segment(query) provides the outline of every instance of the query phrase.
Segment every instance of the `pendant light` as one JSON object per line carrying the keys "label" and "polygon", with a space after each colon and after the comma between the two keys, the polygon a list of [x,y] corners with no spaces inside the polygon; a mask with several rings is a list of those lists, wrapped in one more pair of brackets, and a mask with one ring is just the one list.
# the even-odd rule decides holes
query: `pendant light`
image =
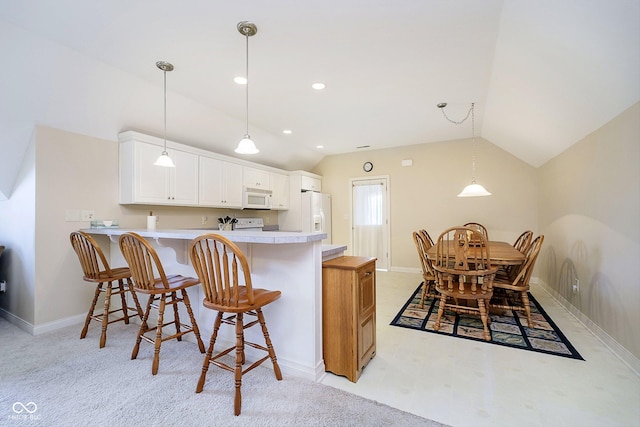
{"label": "pendant light", "polygon": [[235,150],[236,153],[243,154],[257,154],[259,151],[250,137],[249,132],[249,78],[248,74],[249,66],[249,37],[255,35],[257,32],[257,28],[255,24],[247,21],[242,21],[237,24],[237,28],[240,33],[246,37],[246,83],[246,131],[244,136]]}
{"label": "pendant light", "polygon": [[163,61],[156,62],[156,66],[163,71],[164,79],[164,148],[161,154],[153,165],[165,167],[176,167],[172,160],[169,156],[167,151],[166,132],[166,73],[172,71],[174,68],[173,64]]}
{"label": "pendant light", "polygon": [[446,114],[444,109],[447,105],[447,103],[441,103],[436,106],[440,108],[445,118],[452,123],[458,125],[463,123],[471,114],[472,126],[472,175],[471,184],[467,185],[456,197],[472,197],[487,196],[492,195],[484,187],[476,182],[476,151],[475,128],[475,117],[474,110],[475,104],[471,102],[471,106],[466,116],[462,120],[458,121],[451,120]]}

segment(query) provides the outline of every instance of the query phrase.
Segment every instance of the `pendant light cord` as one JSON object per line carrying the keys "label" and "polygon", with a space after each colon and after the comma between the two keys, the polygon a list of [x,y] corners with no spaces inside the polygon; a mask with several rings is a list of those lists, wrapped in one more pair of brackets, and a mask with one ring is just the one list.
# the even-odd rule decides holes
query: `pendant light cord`
{"label": "pendant light cord", "polygon": [[163,154],[167,153],[166,149],[167,145],[166,138],[167,140],[167,135],[166,128],[167,130],[166,121],[167,114],[166,111],[166,92],[167,94],[166,85],[166,70],[163,70],[164,80],[164,149]]}
{"label": "pendant light cord", "polygon": [[475,118],[474,107],[475,103],[472,103],[470,108],[472,125],[472,183],[475,184],[476,182],[476,150],[475,127]]}
{"label": "pendant light cord", "polygon": [[248,74],[249,70],[249,35],[247,31],[245,31],[246,43],[246,67],[245,74],[247,82],[246,83],[246,131],[247,139],[249,136],[249,130],[248,132],[249,126],[249,78]]}
{"label": "pendant light cord", "polygon": [[472,130],[472,183],[475,184],[476,182],[476,150],[475,127],[475,115],[474,110],[475,103],[471,103],[471,105],[465,117],[458,121],[453,120],[447,116],[444,108],[448,104],[443,103],[438,105],[442,112],[445,118],[450,122],[456,125],[459,125],[465,122],[471,114]]}

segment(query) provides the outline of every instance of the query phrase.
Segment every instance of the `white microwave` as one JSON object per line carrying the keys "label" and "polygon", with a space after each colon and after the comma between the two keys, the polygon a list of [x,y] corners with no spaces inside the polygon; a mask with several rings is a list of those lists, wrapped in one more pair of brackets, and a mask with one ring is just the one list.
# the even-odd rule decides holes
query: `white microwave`
{"label": "white microwave", "polygon": [[272,190],[267,190],[255,188],[245,187],[243,189],[243,209],[261,209],[265,210],[271,209]]}

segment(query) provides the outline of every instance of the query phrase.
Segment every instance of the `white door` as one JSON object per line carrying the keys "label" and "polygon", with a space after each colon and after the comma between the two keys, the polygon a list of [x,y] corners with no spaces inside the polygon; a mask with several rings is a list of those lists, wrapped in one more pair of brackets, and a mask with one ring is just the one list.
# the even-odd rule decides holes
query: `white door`
{"label": "white door", "polygon": [[352,239],[353,256],[368,256],[377,258],[376,269],[386,270],[389,268],[389,227],[388,214],[389,210],[387,184],[387,178],[376,178],[372,179],[352,179]]}

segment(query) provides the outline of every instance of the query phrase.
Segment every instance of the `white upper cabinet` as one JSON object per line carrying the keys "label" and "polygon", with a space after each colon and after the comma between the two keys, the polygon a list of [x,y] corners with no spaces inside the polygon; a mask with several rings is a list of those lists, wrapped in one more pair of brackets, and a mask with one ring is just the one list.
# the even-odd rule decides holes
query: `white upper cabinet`
{"label": "white upper cabinet", "polygon": [[198,155],[174,149],[167,149],[169,155],[175,164],[175,168],[167,168],[153,165],[162,151],[162,147],[154,144],[135,140],[120,142],[120,204],[147,204],[193,206],[198,204]]}
{"label": "white upper cabinet", "polygon": [[273,193],[272,196],[272,210],[284,210],[289,209],[290,191],[290,180],[288,175],[277,173],[271,173],[271,184]]}
{"label": "white upper cabinet", "polygon": [[260,169],[244,166],[244,175],[243,182],[245,187],[262,189],[263,190],[272,190],[270,179],[270,172]]}
{"label": "white upper cabinet", "polygon": [[322,188],[321,183],[321,179],[303,175],[300,176],[301,187],[301,191],[310,191],[321,192]]}
{"label": "white upper cabinet", "polygon": [[130,204],[196,206],[238,209],[243,209],[243,187],[272,191],[272,209],[281,211],[279,215],[298,205],[301,191],[321,191],[321,176],[302,171],[289,172],[238,159],[170,141],[166,141],[167,152],[175,164],[176,168],[167,168],[153,165],[165,147],[163,139],[133,131],[126,131],[119,134],[119,204]]}
{"label": "white upper cabinet", "polygon": [[241,165],[205,156],[200,156],[199,163],[200,176],[199,197],[199,205],[204,206],[234,208],[242,208],[242,202],[243,166]]}

